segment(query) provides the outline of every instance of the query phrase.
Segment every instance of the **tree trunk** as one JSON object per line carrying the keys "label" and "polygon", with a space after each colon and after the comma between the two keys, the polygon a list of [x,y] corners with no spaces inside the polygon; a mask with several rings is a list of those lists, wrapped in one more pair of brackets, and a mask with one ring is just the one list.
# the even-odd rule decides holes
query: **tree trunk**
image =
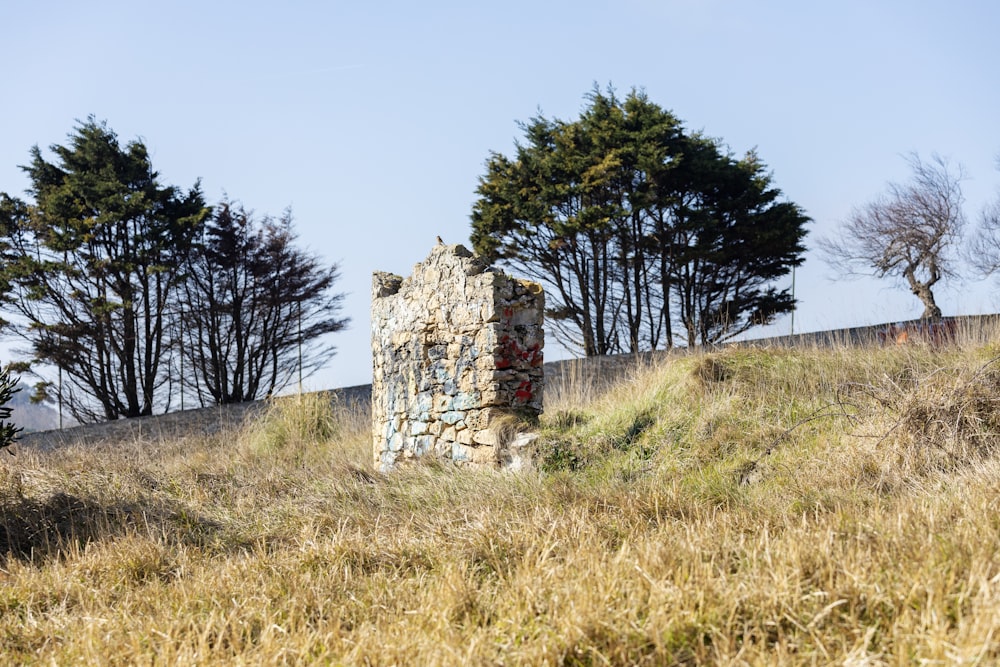
{"label": "tree trunk", "polygon": [[924,306],[924,311],[920,319],[927,319],[936,320],[942,318],[942,313],[940,309],[937,305],[931,287],[931,283],[921,282],[917,280],[913,269],[909,267],[904,273],[913,294],[919,298]]}
{"label": "tree trunk", "polygon": [[921,318],[924,319],[937,320],[942,318],[942,312],[938,306],[934,302],[933,296],[928,289],[929,301],[925,300],[923,296],[919,295],[924,304],[925,308]]}

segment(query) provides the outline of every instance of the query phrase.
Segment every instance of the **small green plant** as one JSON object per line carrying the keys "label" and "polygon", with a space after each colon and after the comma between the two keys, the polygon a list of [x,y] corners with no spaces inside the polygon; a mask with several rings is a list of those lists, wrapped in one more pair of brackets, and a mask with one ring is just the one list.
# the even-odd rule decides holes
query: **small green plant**
{"label": "small green plant", "polygon": [[544,440],[539,449],[539,467],[543,472],[552,473],[563,471],[572,472],[583,468],[587,462],[586,452],[579,442],[571,439],[559,438],[560,439]]}
{"label": "small green plant", "polygon": [[19,383],[20,377],[11,377],[9,369],[4,369],[0,374],[0,449],[7,448],[16,441],[18,435],[24,428],[18,427],[10,420],[12,415],[12,408],[8,405],[14,394],[20,391]]}

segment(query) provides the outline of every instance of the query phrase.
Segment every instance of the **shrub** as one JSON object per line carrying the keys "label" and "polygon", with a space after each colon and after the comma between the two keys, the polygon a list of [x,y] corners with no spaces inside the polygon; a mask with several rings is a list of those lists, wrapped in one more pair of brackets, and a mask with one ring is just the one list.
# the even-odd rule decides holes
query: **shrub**
{"label": "shrub", "polygon": [[24,428],[18,427],[11,421],[12,409],[8,404],[15,393],[21,390],[19,386],[20,378],[11,377],[9,370],[5,368],[0,374],[0,449],[8,447],[16,441],[18,435]]}

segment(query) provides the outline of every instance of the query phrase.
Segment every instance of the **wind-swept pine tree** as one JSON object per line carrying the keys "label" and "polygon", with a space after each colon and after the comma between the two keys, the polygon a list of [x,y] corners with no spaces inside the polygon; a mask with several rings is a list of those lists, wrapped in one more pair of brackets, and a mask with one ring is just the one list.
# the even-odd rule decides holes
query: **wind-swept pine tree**
{"label": "wind-swept pine tree", "polygon": [[149,415],[160,401],[168,378],[169,318],[184,275],[177,268],[183,265],[208,211],[197,183],[186,192],[160,183],[143,142],[136,140],[122,146],[112,129],[90,117],[70,134],[68,145],[51,145],[55,160],[48,160],[37,146],[31,149],[31,162],[23,168],[31,182],[28,203],[5,195],[0,198],[0,223],[5,229],[4,267],[0,275],[10,289],[4,295],[5,305],[17,314],[14,331],[30,345],[33,363],[61,368],[64,378],[61,396],[75,418],[83,422]]}
{"label": "wind-swept pine tree", "polygon": [[8,405],[14,394],[20,391],[19,378],[11,376],[9,369],[4,368],[0,373],[0,449],[7,448],[15,442],[19,433],[24,429],[11,422],[12,408]]}
{"label": "wind-swept pine tree", "polygon": [[793,296],[773,284],[802,262],[804,227],[809,220],[797,205],[784,201],[754,152],[737,161],[716,141],[685,132],[679,120],[634,89],[624,100],[595,88],[578,120],[568,122],[539,116],[520,126],[525,136],[512,157],[492,153],[481,178],[472,214],[472,243],[479,254],[509,265],[544,284],[550,296],[549,321],[558,339],[588,356],[673,346],[677,337],[690,345],[713,344],[793,309]]}
{"label": "wind-swept pine tree", "polygon": [[343,329],[349,320],[338,316],[344,295],[332,292],[339,275],[336,265],[323,267],[318,259],[295,247],[291,213],[287,211],[279,218],[258,218],[238,204],[225,201],[218,206],[188,258],[180,324],[185,366],[193,371],[180,379],[196,391],[202,404],[217,404],[247,401],[273,395],[301,373],[304,378],[324,364],[335,351],[325,336]]}

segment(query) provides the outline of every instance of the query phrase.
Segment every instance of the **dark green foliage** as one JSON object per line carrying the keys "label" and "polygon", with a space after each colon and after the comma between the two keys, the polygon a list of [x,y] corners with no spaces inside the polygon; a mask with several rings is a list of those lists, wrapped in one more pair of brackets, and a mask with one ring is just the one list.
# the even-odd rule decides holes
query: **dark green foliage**
{"label": "dark green foliage", "polygon": [[539,469],[546,473],[567,472],[573,472],[583,468],[589,463],[587,450],[578,441],[566,438],[560,439],[551,439],[543,442],[539,450]]}
{"label": "dark green foliage", "polygon": [[182,341],[182,354],[190,372],[181,373],[181,381],[195,390],[202,404],[221,404],[253,400],[275,394],[301,370],[305,377],[322,365],[333,352],[333,347],[323,341],[327,334],[343,330],[349,319],[337,317],[344,296],[331,291],[339,275],[336,266],[322,267],[316,258],[296,248],[291,215],[287,210],[281,218],[257,218],[239,205],[224,200],[203,229],[185,265],[184,300],[178,334]]}
{"label": "dark green foliage", "polygon": [[562,411],[556,414],[550,422],[548,432],[544,434],[539,444],[539,467],[543,472],[577,471],[607,459],[615,454],[629,453],[642,462],[647,460],[656,452],[656,445],[643,438],[644,434],[657,425],[657,416],[650,410],[644,410],[623,420],[596,431],[581,428],[591,420],[586,414],[570,411]]}
{"label": "dark green foliage", "polygon": [[617,450],[628,451],[632,449],[640,439],[644,432],[656,424],[656,417],[649,411],[645,411],[636,415],[624,433],[619,437],[612,439],[612,447]]}
{"label": "dark green foliage", "polygon": [[737,161],[716,141],[684,131],[678,118],[649,101],[643,93],[632,91],[624,100],[595,88],[578,120],[571,122],[537,117],[521,125],[525,137],[513,158],[493,153],[478,187],[472,218],[472,238],[476,251],[492,260],[500,260],[546,285],[550,296],[549,318],[558,338],[589,356],[674,346],[677,335],[689,345],[716,343],[791,310],[795,303],[788,291],[775,289],[773,282],[802,262],[806,217],[797,205],[784,201],[754,152]]}
{"label": "dark green foliage", "polygon": [[30,178],[32,203],[0,195],[0,225],[5,233],[4,268],[0,274],[6,305],[20,317],[15,332],[30,344],[33,361],[59,368],[64,376],[62,399],[79,421],[150,415],[162,396],[168,377],[170,342],[167,333],[171,312],[183,275],[179,271],[208,212],[197,184],[186,192],[160,183],[144,144],[136,139],[123,147],[108,126],[90,117],[69,135],[69,144],[49,147],[56,160],[49,162],[36,145],[31,151],[31,162],[23,168]]}
{"label": "dark green foliage", "polygon": [[8,447],[16,441],[18,435],[23,429],[10,421],[12,414],[12,408],[8,404],[16,393],[20,391],[19,382],[20,378],[11,377],[9,370],[5,369],[0,374],[0,449]]}

